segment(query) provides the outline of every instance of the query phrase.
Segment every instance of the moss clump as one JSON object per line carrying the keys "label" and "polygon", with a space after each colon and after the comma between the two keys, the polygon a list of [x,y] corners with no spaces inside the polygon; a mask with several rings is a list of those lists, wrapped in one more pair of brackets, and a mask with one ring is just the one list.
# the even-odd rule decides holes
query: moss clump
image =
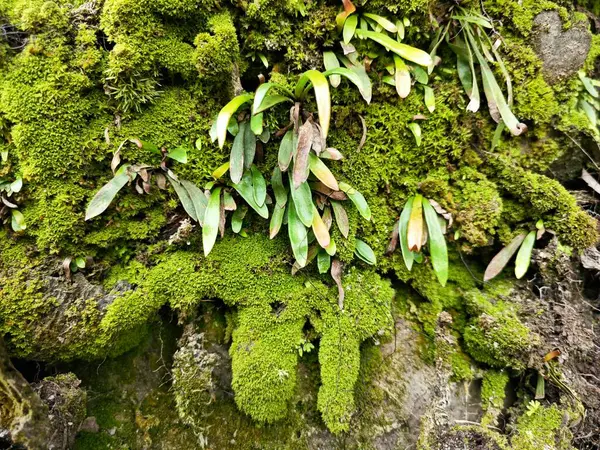
{"label": "moss clump", "polygon": [[517,420],[515,427],[516,434],[512,437],[511,441],[512,447],[524,450],[536,450],[541,448],[545,448],[555,450],[570,450],[574,448],[571,445],[572,435],[567,428],[563,426],[563,420],[565,412],[559,409],[555,404],[548,407],[539,405],[539,403],[535,402],[537,406],[524,412]]}
{"label": "moss clump", "polygon": [[206,33],[201,33],[196,36],[194,43],[196,47],[194,57],[197,69],[201,76],[214,80],[229,76],[231,76],[234,66],[239,60],[239,47],[236,30],[231,17],[230,13],[222,13],[212,17],[208,22],[208,26],[212,34]]}
{"label": "moss clump", "polygon": [[508,374],[504,371],[498,371],[490,370],[485,372],[483,379],[481,396],[482,400],[482,406],[484,410],[489,410],[490,408],[501,409],[504,407],[504,401],[506,394],[505,390],[509,380]]}

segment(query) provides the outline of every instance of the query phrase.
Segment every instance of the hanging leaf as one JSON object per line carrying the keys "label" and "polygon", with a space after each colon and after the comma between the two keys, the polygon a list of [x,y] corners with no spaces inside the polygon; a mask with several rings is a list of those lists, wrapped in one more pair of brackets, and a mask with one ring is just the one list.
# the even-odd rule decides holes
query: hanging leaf
{"label": "hanging leaf", "polygon": [[222,196],[222,202],[224,211],[234,211],[237,209],[237,205],[233,197],[230,192],[226,191],[223,191]]}
{"label": "hanging leaf", "polygon": [[416,194],[413,198],[410,215],[407,228],[407,242],[408,250],[419,253],[423,239],[424,228],[423,217],[423,211],[422,207],[423,199],[422,195]]}
{"label": "hanging leaf", "polygon": [[339,190],[339,187],[337,181],[334,176],[326,165],[322,162],[320,158],[313,153],[309,153],[309,165],[310,169],[315,176],[325,185],[333,190]]}
{"label": "hanging leaf", "polygon": [[319,244],[323,248],[327,248],[330,243],[330,236],[327,227],[323,221],[316,208],[313,205],[313,214],[312,229]]}
{"label": "hanging leaf", "polygon": [[[102,187],[95,195],[90,202],[86,210],[85,221],[89,220],[101,214],[106,210],[117,194],[130,180],[130,176],[127,172],[127,166],[123,165],[117,173],[118,174]],[[133,181],[137,174],[133,171],[131,175]]]}
{"label": "hanging leaf", "polygon": [[334,256],[336,254],[337,250],[337,248],[333,238],[332,239],[331,237],[329,246],[325,248],[325,250],[330,256]]}
{"label": "hanging leaf", "polygon": [[252,180],[252,176],[249,170],[243,174],[241,182],[237,184],[232,184],[232,187],[239,193],[249,206],[253,208],[260,216],[266,219],[268,218],[268,209],[266,203],[261,206],[259,206],[255,199],[255,193]]}
{"label": "hanging leaf", "polygon": [[341,203],[332,200],[331,203],[335,218],[338,228],[343,236],[347,239],[349,234],[349,222],[347,214],[345,209]]}
{"label": "hanging leaf", "polygon": [[346,45],[351,41],[355,33],[357,27],[358,21],[358,15],[350,15],[346,20],[344,24],[343,31],[343,41]]}
{"label": "hanging leaf", "polygon": [[232,146],[230,157],[229,169],[231,181],[236,184],[240,182],[242,176],[244,171],[244,160],[245,138],[246,135],[245,130],[247,126],[247,122],[242,122],[240,125],[240,131],[235,137]]}
{"label": "hanging leaf", "polygon": [[414,136],[415,140],[417,146],[420,146],[421,142],[421,129],[418,123],[414,122],[408,124],[408,126],[410,130]]}
{"label": "hanging leaf", "polygon": [[376,14],[368,13],[364,13],[363,16],[370,19],[374,21],[387,31],[391,33],[397,33],[398,29],[396,25],[392,22],[386,18]]}
{"label": "hanging leaf", "polygon": [[271,181],[271,185],[273,189],[277,205],[283,206],[287,203],[288,193],[283,183],[282,174],[279,168],[275,166],[272,176]]}
{"label": "hanging leaf", "polygon": [[459,15],[453,15],[451,18],[455,20],[464,21],[476,24],[482,26],[486,28],[493,28],[493,27],[489,21],[479,17],[472,14],[467,16]]}
{"label": "hanging leaf", "polygon": [[303,100],[308,84],[311,83],[315,92],[319,122],[321,129],[323,139],[327,138],[330,120],[331,110],[330,94],[329,89],[329,84],[326,77],[320,72],[316,70],[307,70],[300,78],[296,86],[295,95],[298,100]]}
{"label": "hanging leaf", "polygon": [[393,227],[392,231],[390,235],[390,242],[389,242],[385,252],[385,255],[390,255],[396,250],[399,240],[399,225],[400,221],[396,221]]}
{"label": "hanging leaf", "polygon": [[338,305],[341,311],[344,309],[344,303],[345,293],[342,282],[343,264],[339,259],[334,259],[331,266],[331,277],[335,282],[338,288]]}
{"label": "hanging leaf", "polygon": [[243,224],[243,219],[247,213],[248,209],[246,205],[242,205],[234,211],[231,221],[232,231],[237,234],[241,231]]}
{"label": "hanging leaf", "polygon": [[252,132],[257,136],[261,135],[263,131],[263,113],[261,112],[251,116],[250,123],[250,124]]}
{"label": "hanging leaf", "polygon": [[189,181],[185,180],[181,180],[180,182],[183,187],[186,191],[192,203],[197,219],[201,226],[203,225],[203,220],[208,201],[202,190],[193,183]]}
{"label": "hanging leaf", "polygon": [[[409,271],[411,271],[414,260],[414,253],[410,249],[408,243],[409,223],[413,206],[414,197],[408,198],[408,200],[402,211],[398,224],[399,224],[399,236],[402,255],[406,266]],[[418,234],[418,230],[410,231]],[[416,235],[411,239],[417,239]],[[421,228],[422,226],[422,218],[421,220]]]}
{"label": "hanging leaf", "polygon": [[331,258],[329,254],[323,249],[320,249],[317,255],[317,261],[318,269],[320,274],[324,274],[328,272],[330,270],[331,264]]}
{"label": "hanging leaf", "polygon": [[297,209],[292,198],[291,205],[287,208],[288,228],[288,233],[294,256],[299,266],[302,267],[306,266],[308,255],[308,248],[307,229],[296,213]]}
{"label": "hanging leaf", "polygon": [[281,95],[271,95],[266,97],[265,97],[261,104],[257,108],[254,112],[255,114],[259,114],[281,103],[286,102],[291,102],[292,100],[288,97]]}
{"label": "hanging leaf", "polygon": [[279,233],[285,214],[286,206],[285,204],[281,205],[278,202],[274,207],[270,222],[270,228],[269,226],[270,234],[270,239],[273,239]]}
{"label": "hanging leaf", "polygon": [[382,45],[390,51],[395,53],[402,58],[425,67],[428,67],[432,62],[430,55],[424,51],[399,42],[382,33],[381,33],[359,29],[356,31],[356,35],[361,38],[368,38]]}
{"label": "hanging leaf", "polygon": [[354,204],[361,215],[361,216],[367,220],[371,220],[371,212],[369,207],[363,195],[358,191],[346,183],[344,182],[339,182],[339,186],[341,190],[347,194],[350,199]]}
{"label": "hanging leaf", "polygon": [[[325,66],[326,71],[340,67],[339,62],[334,52],[330,51],[325,51],[323,54],[324,68]],[[329,81],[332,87],[338,87],[341,81],[341,75],[333,75],[329,77]]]}
{"label": "hanging leaf", "polygon": [[285,134],[280,144],[278,158],[278,164],[279,168],[282,172],[286,172],[292,159],[294,147],[293,149],[293,134],[294,134],[293,130],[288,130]]}
{"label": "hanging leaf", "polygon": [[370,246],[363,241],[359,239],[355,239],[355,254],[363,261],[368,264],[372,265],[376,265],[376,258],[374,253]]}
{"label": "hanging leaf", "polygon": [[310,187],[307,182],[303,182],[296,190],[290,182],[291,199],[292,197],[296,210],[297,216],[306,227],[311,227],[313,220],[313,210],[314,206],[312,200],[312,195]]}
{"label": "hanging leaf", "polygon": [[410,73],[408,68],[402,59],[398,56],[394,54],[394,61],[395,71],[394,78],[396,90],[400,98],[406,98],[410,94],[411,86],[411,80]]}
{"label": "hanging leaf", "polygon": [[433,113],[435,109],[435,95],[433,89],[427,86],[423,86],[424,92],[424,101],[426,106],[430,113]]}
{"label": "hanging leaf", "polygon": [[412,71],[416,81],[420,84],[425,85],[428,83],[428,76],[427,71],[422,68],[418,66],[412,66]]}
{"label": "hanging leaf", "polygon": [[254,189],[254,197],[256,202],[259,207],[261,207],[265,204],[266,196],[266,182],[262,174],[255,165],[252,165],[251,170],[253,187]]}
{"label": "hanging leaf", "polygon": [[167,157],[168,157],[178,162],[182,163],[186,163],[188,162],[187,155],[187,149],[183,147],[178,147],[176,148],[171,150],[167,153]]}
{"label": "hanging leaf", "polygon": [[328,148],[322,152],[319,156],[323,159],[335,160],[339,160],[343,159],[343,155],[337,149],[333,148]]}
{"label": "hanging leaf", "polygon": [[180,181],[173,178],[169,176],[168,179],[177,194],[184,209],[191,219],[197,222],[199,221],[195,207],[193,202],[186,188],[182,185]]}
{"label": "hanging leaf", "polygon": [[204,222],[202,229],[202,234],[204,254],[207,257],[216,242],[217,235],[219,231],[220,214],[221,206],[221,187],[215,187],[211,193],[205,213]]}
{"label": "hanging leaf", "polygon": [[521,245],[525,239],[527,233],[521,233],[511,240],[509,244],[501,249],[500,252],[495,255],[487,266],[484,276],[484,281],[488,281],[496,277],[505,267]]}
{"label": "hanging leaf", "polygon": [[256,136],[252,130],[251,126],[247,126],[243,128],[244,136],[244,156],[243,160],[245,169],[249,169],[254,161],[256,150]]}
{"label": "hanging leaf", "polygon": [[11,227],[13,231],[18,232],[22,231],[26,229],[26,224],[24,215],[18,210],[16,209],[12,209],[11,212]]}
{"label": "hanging leaf", "polygon": [[429,250],[434,271],[441,285],[445,287],[448,277],[448,255],[446,242],[437,214],[427,199],[423,198],[422,202],[425,219],[429,236]]}
{"label": "hanging leaf", "polygon": [[216,131],[219,148],[223,148],[226,138],[229,122],[234,113],[244,104],[252,99],[252,94],[242,94],[235,97],[222,108],[217,118],[216,125]]}
{"label": "hanging leaf", "polygon": [[297,148],[294,154],[293,183],[294,188],[297,188],[299,185],[307,180],[309,173],[309,167],[308,163],[309,155],[312,146],[313,138],[314,137],[312,123],[308,119],[299,129],[298,141]]}
{"label": "hanging leaf", "polygon": [[529,267],[532,253],[536,238],[536,231],[532,231],[527,234],[517,254],[515,265],[515,275],[517,279],[521,279],[526,273]]}
{"label": "hanging leaf", "polygon": [[357,72],[352,70],[348,68],[343,68],[340,67],[336,68],[330,69],[322,74],[327,77],[343,76],[353,83],[357,87],[363,98],[369,104],[371,99],[372,93],[372,87],[371,82],[369,77],[364,77],[360,76]]}

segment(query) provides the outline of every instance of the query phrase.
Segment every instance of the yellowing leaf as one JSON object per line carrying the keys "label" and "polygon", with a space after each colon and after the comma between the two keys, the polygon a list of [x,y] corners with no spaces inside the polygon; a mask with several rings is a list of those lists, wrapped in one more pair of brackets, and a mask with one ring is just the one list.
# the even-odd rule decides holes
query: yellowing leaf
{"label": "yellowing leaf", "polygon": [[305,95],[308,83],[311,83],[315,92],[315,96],[317,104],[317,108],[323,140],[327,138],[330,120],[331,110],[329,84],[326,77],[320,72],[316,70],[307,70],[300,78],[296,86],[295,95],[298,100],[303,100]]}
{"label": "yellowing leaf", "polygon": [[413,252],[418,252],[420,251],[423,238],[424,229],[422,204],[423,198],[420,194],[414,196],[410,215],[407,228],[407,241],[408,249]]}
{"label": "yellowing leaf", "polygon": [[323,248],[327,248],[330,243],[330,236],[327,227],[323,221],[316,208],[313,205],[313,214],[312,229],[319,244]]}
{"label": "yellowing leaf", "polygon": [[[339,61],[336,56],[334,52],[330,51],[324,51],[323,54],[324,68],[325,66],[326,71],[333,69],[339,68],[340,66]],[[332,75],[328,78],[332,87],[338,87],[341,81],[340,75]]]}
{"label": "yellowing leaf", "polygon": [[402,59],[398,55],[394,55],[395,72],[394,76],[395,86],[398,94],[401,98],[405,98],[409,95],[411,88],[411,80],[410,73],[407,66]]}
{"label": "yellowing leaf", "polygon": [[204,254],[206,256],[210,253],[215,243],[219,229],[221,202],[221,188],[216,186],[211,193],[205,213],[204,222],[202,229],[202,234]]}
{"label": "yellowing leaf", "polygon": [[339,187],[337,181],[334,176],[326,165],[322,162],[320,158],[313,153],[309,153],[309,165],[310,169],[317,178],[324,184],[328,187],[335,191],[339,190]]}
{"label": "yellowing leaf", "polygon": [[410,249],[408,242],[408,226],[411,215],[414,197],[408,198],[408,200],[400,216],[399,223],[399,236],[401,248],[403,259],[408,270],[411,271],[414,261],[414,253]]}
{"label": "yellowing leaf", "polygon": [[496,277],[504,268],[521,245],[525,239],[526,235],[525,233],[521,233],[514,238],[509,244],[501,249],[493,258],[487,266],[484,276],[484,281],[488,281]]}

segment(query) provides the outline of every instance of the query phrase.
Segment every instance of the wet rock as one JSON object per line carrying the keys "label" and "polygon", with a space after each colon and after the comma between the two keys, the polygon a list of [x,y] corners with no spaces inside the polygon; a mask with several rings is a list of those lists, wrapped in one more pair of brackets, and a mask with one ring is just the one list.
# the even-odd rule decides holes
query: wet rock
{"label": "wet rock", "polygon": [[557,11],[543,11],[534,18],[534,49],[542,61],[544,78],[552,84],[557,82],[576,73],[583,65],[591,46],[591,34],[587,29],[585,23],[577,23],[567,30],[563,30],[563,23]]}

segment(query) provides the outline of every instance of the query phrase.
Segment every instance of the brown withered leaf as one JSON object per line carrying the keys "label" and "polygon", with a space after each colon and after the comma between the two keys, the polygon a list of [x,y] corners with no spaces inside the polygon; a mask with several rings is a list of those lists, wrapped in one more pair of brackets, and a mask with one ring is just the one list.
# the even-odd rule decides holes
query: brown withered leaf
{"label": "brown withered leaf", "polygon": [[144,194],[144,190],[141,184],[142,184],[143,181],[140,179],[139,178],[135,184],[135,188],[139,195],[140,193],[140,195]]}
{"label": "brown withered leaf", "polygon": [[[447,227],[445,228],[449,228],[451,227],[453,223],[453,219],[452,215],[448,212],[438,203],[434,200],[429,199],[429,202],[436,212],[444,218],[447,222]],[[444,233],[446,232],[446,229],[443,229]]]}
{"label": "brown withered leaf", "polygon": [[146,194],[150,194],[151,188],[151,186],[150,182],[143,181],[142,185],[143,189]]}
{"label": "brown withered leaf", "polygon": [[150,178],[150,175],[147,169],[145,168],[140,168],[140,169],[138,172],[141,178],[144,182],[148,182]]}
{"label": "brown withered leaf", "polygon": [[164,190],[166,189],[166,177],[161,173],[157,173],[155,176],[157,185],[159,188],[159,189]]}
{"label": "brown withered leaf", "polygon": [[319,181],[315,182],[311,182],[310,185],[313,190],[318,192],[333,200],[337,200],[342,201],[348,199],[347,195],[341,191],[335,191],[331,189]]}
{"label": "brown withered leaf", "polygon": [[330,230],[332,225],[333,219],[331,211],[331,208],[327,207],[325,207],[323,211],[323,214],[322,219],[325,224],[327,228],[327,230]]}
{"label": "brown withered leaf", "polygon": [[320,126],[316,123],[312,123],[313,129],[313,135],[312,148],[318,156],[322,152],[325,147],[325,140],[323,139]]}
{"label": "brown withered leaf", "polygon": [[386,250],[385,254],[388,255],[392,254],[396,249],[398,245],[399,239],[399,226],[400,222],[398,221],[397,220],[390,235],[390,241],[386,249]]}
{"label": "brown withered leaf", "polygon": [[332,261],[331,270],[331,274],[332,278],[335,282],[338,288],[338,305],[341,311],[344,309],[344,300],[345,294],[344,289],[342,283],[342,277],[343,265],[340,260],[336,258]]}
{"label": "brown withered leaf", "polygon": [[11,202],[3,196],[1,196],[2,203],[8,207],[14,209],[18,208],[17,207],[17,205]]}
{"label": "brown withered leaf", "polygon": [[297,189],[301,184],[307,180],[309,173],[308,156],[311,149],[314,137],[313,130],[313,125],[309,119],[299,128],[298,143],[297,149],[294,155],[294,159],[293,176],[292,174],[294,188]]}
{"label": "brown withered leaf", "polygon": [[71,271],[70,266],[72,259],[71,257],[68,257],[63,260],[62,265],[63,270],[67,281],[71,281]]}
{"label": "brown withered leaf", "polygon": [[544,362],[548,362],[556,358],[561,355],[561,351],[558,349],[554,349],[554,350],[546,354],[544,358]]}
{"label": "brown withered leaf", "polygon": [[494,278],[502,271],[509,261],[519,248],[525,239],[527,233],[521,233],[512,240],[508,245],[501,249],[499,253],[495,255],[487,267],[484,276],[484,281],[488,281]]}
{"label": "brown withered leaf", "polygon": [[219,226],[218,224],[219,231],[221,238],[223,238],[225,233],[225,228],[226,220],[224,203],[222,197],[221,200],[219,214]]}
{"label": "brown withered leaf", "polygon": [[362,116],[363,115],[359,115],[363,130],[363,133],[357,149],[358,153],[363,147],[366,141],[367,135],[367,128],[365,120]]}
{"label": "brown withered leaf", "polygon": [[587,183],[589,187],[599,194],[600,194],[600,184],[587,170],[583,169],[582,171],[581,178]]}
{"label": "brown withered leaf", "polygon": [[110,140],[109,129],[107,126],[104,131],[104,135],[106,144],[109,145],[110,145],[111,141]]}

